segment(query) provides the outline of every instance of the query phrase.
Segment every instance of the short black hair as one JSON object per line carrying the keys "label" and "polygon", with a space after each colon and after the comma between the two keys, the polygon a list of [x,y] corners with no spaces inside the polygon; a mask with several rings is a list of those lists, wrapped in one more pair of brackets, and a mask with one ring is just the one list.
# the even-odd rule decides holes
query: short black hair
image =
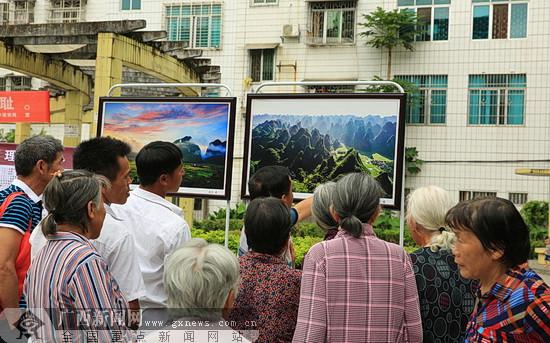
{"label": "short black hair", "polygon": [[254,199],[258,197],[275,197],[281,199],[283,195],[288,194],[291,188],[290,172],[288,168],[280,166],[267,166],[261,168],[252,175],[248,183],[248,186],[251,199]]}
{"label": "short black hair", "polygon": [[107,177],[110,181],[114,181],[120,171],[120,166],[118,160],[119,157],[127,157],[131,151],[131,147],[126,143],[120,140],[110,137],[98,137],[85,141],[81,142],[74,151],[73,160],[73,169],[83,169]]}
{"label": "short black hair", "polygon": [[510,201],[502,198],[494,197],[478,198],[462,202],[450,209],[446,215],[446,224],[455,231],[466,230],[470,231],[478,238],[485,250],[501,250],[503,253],[502,262],[506,267],[511,268],[524,263],[528,260],[530,249],[529,229],[514,204]]}
{"label": "short black hair", "polygon": [[245,234],[246,234],[248,246],[254,251],[267,254],[275,255],[281,252],[290,235],[291,225],[289,209],[282,200],[274,197],[258,198],[251,201],[247,208],[244,219]]}
{"label": "short black hair", "polygon": [[43,160],[50,166],[57,158],[58,154],[63,152],[63,146],[60,140],[48,135],[38,135],[26,139],[17,146],[14,158],[15,169],[17,176],[30,176],[36,164],[39,160]]}
{"label": "short black hair", "polygon": [[181,167],[183,155],[180,149],[173,143],[161,141],[155,141],[148,144],[141,149],[137,155],[135,161],[140,184],[146,186],[154,184],[162,174],[169,174],[178,168]]}

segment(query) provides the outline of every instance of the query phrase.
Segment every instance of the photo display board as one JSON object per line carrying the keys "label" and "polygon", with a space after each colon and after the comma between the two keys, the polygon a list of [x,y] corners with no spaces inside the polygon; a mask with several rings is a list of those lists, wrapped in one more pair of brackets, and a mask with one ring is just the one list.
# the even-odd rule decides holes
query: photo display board
{"label": "photo display board", "polygon": [[98,136],[110,136],[126,142],[131,146],[132,151],[129,157],[134,183],[138,183],[135,161],[135,157],[142,147],[153,141],[166,141],[174,143],[182,152],[185,172],[180,189],[176,195],[205,198],[226,199],[230,198],[236,98],[145,98],[101,97],[100,102]]}
{"label": "photo display board", "polygon": [[386,194],[381,200],[381,204],[390,208],[399,208],[400,202],[403,164],[405,94],[376,93],[354,94],[247,94],[247,105],[245,149],[241,195],[248,198],[248,180],[255,171],[264,166],[277,165],[288,167],[292,176],[295,199],[303,199],[311,195],[318,185],[336,179],[342,175],[353,172],[364,172],[376,178]]}

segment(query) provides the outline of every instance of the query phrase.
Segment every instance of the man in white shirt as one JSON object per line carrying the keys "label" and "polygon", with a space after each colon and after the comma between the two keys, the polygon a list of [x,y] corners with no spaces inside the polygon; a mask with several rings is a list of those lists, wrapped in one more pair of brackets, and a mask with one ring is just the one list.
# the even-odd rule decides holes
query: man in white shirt
{"label": "man in white shirt", "polygon": [[[125,204],[129,195],[129,186],[131,182],[129,162],[127,156],[131,151],[130,146],[125,142],[109,137],[98,137],[81,143],[76,149],[73,156],[73,168],[87,170],[106,177],[111,183],[111,188],[103,190],[103,196],[105,203],[106,215],[100,237],[93,242],[100,255],[105,259],[113,275],[129,303],[130,310],[139,310],[139,298],[145,295],[145,287],[137,259],[133,238],[130,234],[132,228],[128,222],[123,220],[110,208],[114,204]],[[31,255],[34,257],[39,250],[45,245],[46,240],[41,230],[34,230],[30,240],[32,247]]]}
{"label": "man in white shirt", "polygon": [[[130,196],[125,206],[114,206],[114,210],[122,216],[130,220],[132,229],[130,233],[135,239],[137,257],[145,284],[146,295],[140,299],[141,309],[163,309],[167,307],[167,296],[163,282],[164,264],[167,257],[182,243],[189,240],[191,236],[189,226],[183,218],[181,209],[165,199],[167,194],[178,191],[184,175],[182,160],[182,153],[176,145],[166,142],[157,141],[148,144],[141,149],[135,159],[140,186],[130,192]],[[151,317],[144,313],[144,318]]]}

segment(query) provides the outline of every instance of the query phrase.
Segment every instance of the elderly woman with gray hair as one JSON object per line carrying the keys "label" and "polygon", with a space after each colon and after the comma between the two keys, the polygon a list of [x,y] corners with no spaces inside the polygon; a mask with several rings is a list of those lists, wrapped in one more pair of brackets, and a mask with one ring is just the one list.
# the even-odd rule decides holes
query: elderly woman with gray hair
{"label": "elderly woman with gray hair", "polygon": [[334,239],[318,243],[311,248],[304,261],[304,265],[297,324],[293,342],[421,342],[422,335],[418,296],[410,259],[407,253],[398,245],[386,242],[377,238],[372,227],[380,212],[380,198],[383,192],[377,181],[365,174],[353,173],[341,178],[336,184],[332,201],[332,216],[339,225],[339,231]]}
{"label": "elderly woman with gray hair", "polygon": [[475,284],[471,281],[462,278],[451,250],[456,236],[446,227],[445,218],[447,211],[454,206],[454,202],[448,192],[438,186],[427,186],[416,189],[408,196],[407,205],[407,223],[413,239],[421,248],[415,251],[411,255],[419,296],[423,329],[423,341],[428,343],[433,342],[463,342],[469,316],[473,310],[475,295]]}
{"label": "elderly woman with gray hair", "polygon": [[[193,342],[208,342],[216,338],[220,342],[230,342],[238,336],[240,342],[250,342],[238,333],[230,328],[231,323],[224,320],[232,309],[240,283],[239,270],[239,263],[236,256],[223,246],[215,244],[209,244],[203,239],[196,238],[186,242],[169,257],[165,265],[164,278],[164,285],[168,298],[168,307],[174,319],[169,326],[157,331],[152,332],[145,338],[147,342],[181,342],[190,341],[189,331],[193,333]],[[152,329],[143,326],[142,330]]]}
{"label": "elderly woman with gray hair", "polygon": [[[131,335],[126,326],[126,314],[129,306],[116,281],[111,275],[106,262],[99,254],[90,240],[98,238],[102,228],[106,212],[102,196],[102,187],[108,187],[109,182],[105,178],[83,170],[73,170],[56,174],[46,187],[43,194],[44,207],[50,212],[42,221],[42,230],[49,242],[37,254],[27,274],[24,290],[29,309],[44,311],[33,313],[45,324],[38,327],[31,340],[35,339],[41,342],[62,342],[69,334],[72,342],[84,342],[88,340],[87,332],[94,332],[98,342],[109,342],[115,334],[123,341],[130,341]],[[95,314],[110,319],[103,321],[91,320]]]}
{"label": "elderly woman with gray hair", "polygon": [[313,201],[311,209],[313,218],[317,225],[326,232],[324,240],[330,240],[334,238],[338,232],[338,223],[335,221],[330,212],[330,208],[332,205],[332,199],[336,184],[335,182],[329,182],[319,185],[315,190],[313,196]]}

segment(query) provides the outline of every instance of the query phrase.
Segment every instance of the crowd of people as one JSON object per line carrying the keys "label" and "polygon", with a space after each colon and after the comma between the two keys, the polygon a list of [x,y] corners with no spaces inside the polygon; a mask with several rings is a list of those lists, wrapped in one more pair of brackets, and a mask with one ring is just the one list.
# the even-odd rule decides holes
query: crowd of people
{"label": "crowd of people", "polygon": [[[411,236],[420,248],[409,254],[402,247],[377,238],[374,226],[381,211],[380,200],[384,192],[375,180],[364,173],[352,173],[317,187],[313,196],[294,205],[290,171],[282,166],[261,167],[247,183],[251,199],[245,214],[238,255],[222,246],[191,238],[189,226],[183,218],[181,209],[165,199],[167,194],[178,190],[185,173],[180,149],[170,142],[153,142],[143,147],[134,159],[140,184],[130,192],[130,147],[125,142],[109,137],[98,137],[81,143],[74,152],[72,170],[64,170],[63,145],[50,136],[34,136],[20,143],[15,154],[16,180],[0,194],[0,319],[7,324],[7,330],[28,338],[30,342],[436,342],[550,342],[550,288],[527,264],[530,249],[529,230],[513,203],[502,198],[484,198],[455,203],[447,191],[435,186],[419,187],[408,196],[406,217]],[[303,270],[294,269],[293,226],[310,216],[326,233],[325,239],[311,248],[304,259]]]}

